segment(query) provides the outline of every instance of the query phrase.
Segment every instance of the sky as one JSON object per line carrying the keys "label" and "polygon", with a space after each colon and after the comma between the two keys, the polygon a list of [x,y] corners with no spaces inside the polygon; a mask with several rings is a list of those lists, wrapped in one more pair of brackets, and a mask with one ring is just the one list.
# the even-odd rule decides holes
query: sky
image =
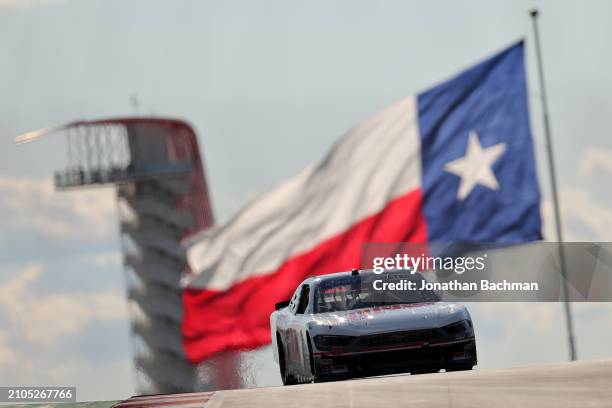
{"label": "sky", "polygon": [[[612,175],[612,54],[610,50],[612,3],[605,1],[425,1],[240,1],[0,0],[0,219],[0,384],[77,385],[79,400],[116,399],[133,394],[134,382],[114,191],[106,187],[58,194],[52,187],[52,172],[62,167],[65,157],[57,137],[21,147],[13,146],[14,136],[30,130],[73,120],[138,114],[180,117],[192,123],[198,132],[217,222],[221,224],[249,200],[322,157],[338,137],[355,124],[405,96],[418,93],[521,38],[525,38],[530,109],[547,236],[551,238],[551,205],[532,32],[527,10],[535,4],[541,8],[541,33],[561,196],[563,226],[568,240],[609,241],[612,237],[612,192],[606,188]],[[559,304],[481,304],[470,306],[479,339],[480,367],[501,367],[567,359],[562,312]],[[574,306],[580,358],[612,357],[612,332],[612,308],[607,304],[584,304]],[[278,377],[265,349],[255,360],[264,367],[256,385],[278,384]]]}

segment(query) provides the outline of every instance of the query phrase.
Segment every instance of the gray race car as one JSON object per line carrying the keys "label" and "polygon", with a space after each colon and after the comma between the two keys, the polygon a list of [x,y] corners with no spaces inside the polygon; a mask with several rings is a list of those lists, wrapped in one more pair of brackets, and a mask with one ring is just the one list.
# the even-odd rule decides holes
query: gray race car
{"label": "gray race car", "polygon": [[[420,273],[412,274],[402,271],[387,271],[381,274],[365,271],[354,271],[311,277],[301,283],[289,301],[279,302],[270,318],[274,353],[284,385],[404,372],[417,373],[438,372],[441,368],[449,371],[470,369],[477,364],[476,346],[472,321],[467,309],[459,304],[441,302],[434,291],[418,289],[423,278]],[[382,287],[404,287],[411,280],[416,290],[378,290]]]}

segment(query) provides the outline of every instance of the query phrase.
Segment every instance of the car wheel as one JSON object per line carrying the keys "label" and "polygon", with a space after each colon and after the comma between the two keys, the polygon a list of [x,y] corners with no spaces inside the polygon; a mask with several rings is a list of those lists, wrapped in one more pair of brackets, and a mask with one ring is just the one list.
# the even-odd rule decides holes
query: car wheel
{"label": "car wheel", "polygon": [[279,360],[280,373],[283,385],[293,385],[297,383],[293,377],[287,373],[286,364],[286,358],[283,346],[279,335],[277,335],[277,340]]}

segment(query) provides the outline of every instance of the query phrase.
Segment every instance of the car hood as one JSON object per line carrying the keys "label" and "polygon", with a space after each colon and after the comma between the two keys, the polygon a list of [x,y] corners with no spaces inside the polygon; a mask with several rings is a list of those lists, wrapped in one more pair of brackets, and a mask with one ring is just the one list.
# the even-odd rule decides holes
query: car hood
{"label": "car hood", "polygon": [[357,309],[348,311],[324,313],[313,315],[313,323],[311,329],[318,334],[332,333],[337,334],[348,334],[357,335],[388,331],[412,330],[439,327],[459,321],[470,318],[465,306],[454,303],[438,303],[428,303],[392,305],[380,307]]}

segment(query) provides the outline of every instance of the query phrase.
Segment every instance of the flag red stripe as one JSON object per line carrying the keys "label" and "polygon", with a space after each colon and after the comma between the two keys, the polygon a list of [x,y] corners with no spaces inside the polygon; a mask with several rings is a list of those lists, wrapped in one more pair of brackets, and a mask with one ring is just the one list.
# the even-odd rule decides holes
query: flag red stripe
{"label": "flag red stripe", "polygon": [[272,274],[254,276],[236,284],[226,291],[187,288],[183,292],[184,314],[182,327],[184,349],[189,360],[193,363],[200,362],[223,350],[251,349],[267,344],[271,341],[269,325],[269,318],[275,303],[289,298],[302,280],[311,275],[331,273],[359,267],[362,245],[367,242],[427,242],[427,226],[422,210],[422,193],[419,188],[389,202],[383,210],[360,221],[347,230],[317,245],[312,249],[288,259]]}

